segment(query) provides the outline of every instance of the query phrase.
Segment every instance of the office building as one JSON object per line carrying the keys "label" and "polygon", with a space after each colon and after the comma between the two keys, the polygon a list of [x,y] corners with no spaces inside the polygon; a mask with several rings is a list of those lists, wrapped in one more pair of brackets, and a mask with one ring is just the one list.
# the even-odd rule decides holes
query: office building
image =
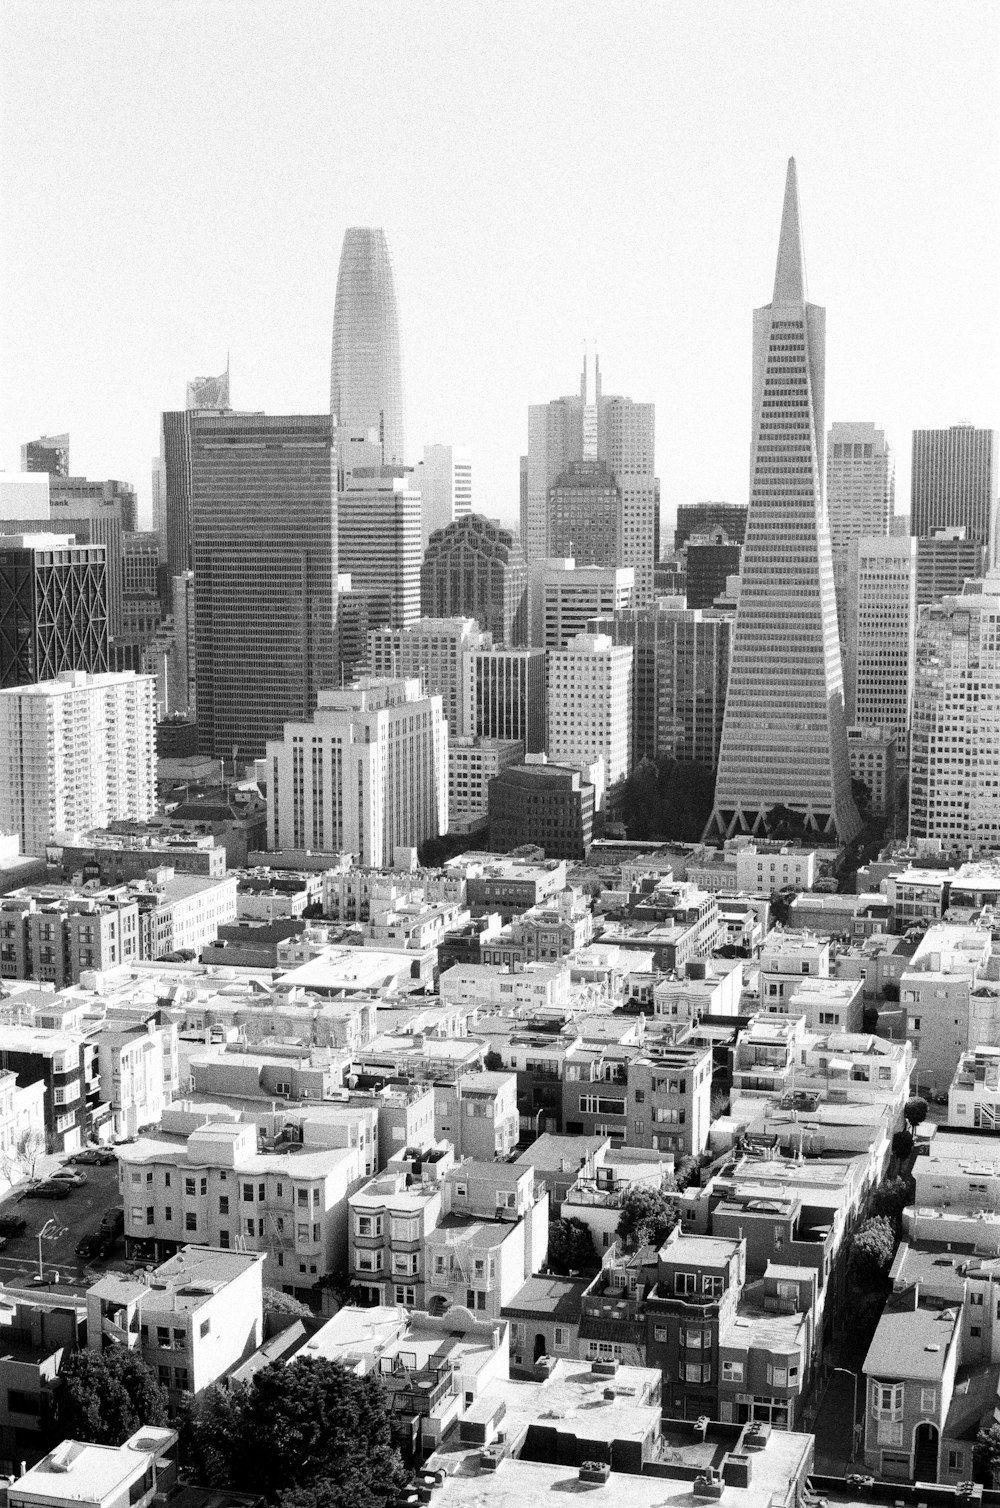
{"label": "office building", "polygon": [[587,632],[609,635],[613,643],[633,647],[632,733],[631,760],[633,765],[646,758],[654,761],[664,757],[716,767],[720,748],[732,645],[732,619],[727,614],[690,609],[668,599],[645,608],[628,610],[590,619]]}
{"label": "office building", "polygon": [[229,363],[227,358],[227,368],[220,376],[198,377],[187,383],[186,394],[186,407],[187,411],[204,410],[229,411],[230,407],[230,378]]}
{"label": "office building", "polygon": [[49,522],[50,475],[46,472],[23,472],[17,473],[0,473],[0,530],[5,533],[30,532],[47,529]]}
{"label": "office building", "polygon": [[505,768],[489,784],[489,841],[492,852],[508,853],[527,844],[542,847],[547,859],[583,860],[592,841],[596,791],[579,769],[543,762]]}
{"label": "office building", "polygon": [[521,742],[528,754],[541,752],[545,748],[547,705],[547,656],[544,649],[485,649],[471,654],[465,660],[466,690],[464,701],[466,720],[462,733],[467,736]]}
{"label": "office building", "polygon": [[548,716],[547,752],[554,761],[585,768],[602,759],[606,786],[611,786],[629,770],[632,717],[632,672],[633,652],[629,646],[617,645],[606,635],[581,633],[571,638],[565,648],[550,652],[548,671]]}
{"label": "office building", "polygon": [[124,818],[146,821],[156,809],[155,694],[154,679],[129,672],[88,674],[81,671],[65,671],[53,679],[0,691],[0,831],[20,834],[23,852],[41,855],[55,834],[108,826],[111,821]]}
{"label": "office building", "polygon": [[73,544],[69,538],[50,533],[0,535],[0,689],[50,681],[65,671],[106,672],[109,668],[106,558],[103,545]]}
{"label": "office building", "polygon": [[691,536],[685,548],[685,591],[687,606],[692,609],[711,609],[719,596],[725,593],[727,581],[731,576],[738,576],[741,568],[742,546],[731,541],[720,526],[706,534]]}
{"label": "office building", "polygon": [[138,532],[125,535],[123,542],[123,608],[121,637],[124,642],[147,646],[153,643],[160,627],[161,611],[159,588],[159,539],[153,532]]}
{"label": "office building", "polygon": [[598,461],[606,464],[618,491],[615,565],[634,568],[636,600],[641,604],[652,597],[657,524],[658,484],[654,475],[654,405],[637,403],[626,397],[603,395],[598,361],[595,355],[593,389],[588,391],[588,370],[585,358],[579,394],[529,407],[529,439],[526,486],[523,490],[521,538],[528,560],[550,557],[558,552],[549,537],[551,488],[562,478],[569,476],[572,463]]}
{"label": "office building", "polygon": [[371,633],[388,625],[392,612],[391,596],[388,591],[354,591],[351,574],[342,572],[338,577],[338,671],[336,685],[350,684],[357,674],[365,673],[368,663],[369,641]]}
{"label": "office building", "polygon": [[827,435],[826,481],[827,520],[829,524],[840,637],[844,643],[846,635],[847,578],[850,546],[855,540],[885,537],[889,534],[894,508],[894,459],[883,432],[870,423],[850,423],[834,422]]}
{"label": "office building", "polygon": [[539,638],[533,633],[533,642],[542,644],[547,650],[562,649],[576,634],[585,632],[587,623],[591,618],[636,607],[635,574],[632,568],[589,566],[577,567],[574,558],[544,559],[538,563],[536,579],[540,582],[541,621]]}
{"label": "office building", "polygon": [[486,818],[488,811],[488,793],[490,781],[504,769],[522,763],[524,756],[524,745],[519,741],[460,736],[448,738],[448,804],[449,820],[452,830],[463,823]]}
{"label": "office building", "polygon": [[35,473],[45,473],[53,477],[67,477],[69,473],[69,435],[65,433],[53,436],[42,436],[21,446],[21,467],[24,472]]}
{"label": "office building", "polygon": [[393,270],[385,233],[380,227],[351,227],[345,231],[338,276],[334,314],[331,368],[331,411],[340,472],[349,471],[355,464],[401,466],[405,463],[405,434],[399,320]]}
{"label": "office building", "polygon": [[961,423],[948,429],[914,430],[912,438],[911,478],[911,531],[917,537],[931,536],[938,529],[953,526],[965,526],[968,540],[986,547],[988,564],[993,561],[995,515],[998,487],[998,449],[996,432]]}
{"label": "office building", "polygon": [[288,722],[282,739],[268,742],[268,848],[354,853],[360,866],[391,866],[396,848],[412,848],[447,831],[448,734],[439,696],[424,696],[416,679],[363,678],[344,690],[322,690],[311,722]]}
{"label": "office building", "polygon": [[268,739],[279,735],[285,722],[310,716],[319,688],[336,684],[337,524],[330,417],[197,413],[191,415],[191,473],[194,556],[195,654],[200,752],[218,757],[251,759],[262,755]]}
{"label": "office building", "polygon": [[547,505],[547,553],[554,557],[573,557],[579,566],[598,566],[613,567],[620,564],[622,521],[621,513],[622,493],[607,463],[595,457],[570,462],[567,470],[555,478],[548,492]]}
{"label": "office building", "polygon": [[916,552],[916,601],[918,607],[941,602],[946,596],[962,594],[966,581],[980,579],[986,567],[986,546],[968,537],[966,526],[937,529],[931,536],[917,537]]}
{"label": "office building", "polygon": [[467,684],[464,669],[466,655],[492,648],[490,636],[482,632],[472,618],[442,618],[424,617],[401,629],[382,628],[369,635],[368,673],[379,678],[417,678],[423,695],[440,697],[449,732],[456,736],[467,723],[464,702]]}
{"label": "office building", "polygon": [[420,496],[409,487],[408,473],[402,466],[356,466],[345,473],[337,502],[337,526],[340,569],[351,576],[352,591],[389,596],[389,626],[397,630],[406,626],[420,616],[421,586],[421,545]]}
{"label": "office building", "polygon": [[680,551],[692,536],[707,534],[718,528],[723,529],[730,541],[740,544],[745,542],[748,505],[723,502],[705,501],[691,504],[678,504],[674,543],[674,551]]}
{"label": "office building", "polygon": [[898,743],[892,728],[851,724],[847,728],[849,762],[852,781],[861,781],[869,791],[872,810],[883,815],[890,815],[896,808],[897,757]]}
{"label": "office building", "polygon": [[441,444],[424,446],[423,458],[414,469],[410,487],[421,496],[421,547],[426,548],[432,533],[472,514],[472,452],[466,447]]}
{"label": "office building", "polygon": [[753,428],[751,497],[715,799],[714,824],[721,833],[759,829],[771,808],[782,805],[800,814],[808,827],[849,842],[861,826],[851,795],[832,565],[823,496],[825,310],[806,302],[795,162],[789,159],[773,300],[754,314]]}
{"label": "office building", "polygon": [[1000,575],[995,573],[967,586],[966,592],[920,609],[917,627],[910,766],[910,837],[938,839],[989,848],[1000,848],[1000,628]]}
{"label": "office building", "polygon": [[527,643],[527,565],[511,531],[481,515],[471,513],[433,532],[425,550],[421,570],[421,612],[424,617],[473,617],[498,646],[515,646]]}
{"label": "office building", "polygon": [[854,538],[848,548],[846,607],[845,699],[849,723],[891,729],[901,758],[906,758],[913,679],[913,665],[916,619],[917,542],[911,537]]}
{"label": "office building", "polygon": [[[197,415],[203,413],[228,414],[228,370],[224,393],[210,387],[211,379],[205,379],[202,397],[225,397],[225,403],[191,407],[190,401],[187,410],[163,412],[161,418],[161,455],[154,463],[153,514],[154,528],[160,536],[168,578],[173,578],[194,569],[194,555],[192,524],[192,490],[191,453],[192,423]],[[189,399],[200,390],[197,381],[187,386]]]}

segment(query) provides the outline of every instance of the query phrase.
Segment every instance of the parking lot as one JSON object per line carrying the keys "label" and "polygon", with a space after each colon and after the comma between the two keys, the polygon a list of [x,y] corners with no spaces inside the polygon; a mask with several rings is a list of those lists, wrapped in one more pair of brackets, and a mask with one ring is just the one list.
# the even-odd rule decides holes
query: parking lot
{"label": "parking lot", "polygon": [[12,1216],[26,1219],[26,1229],[19,1235],[7,1237],[5,1250],[0,1251],[0,1282],[11,1287],[34,1286],[39,1270],[39,1233],[51,1223],[51,1229],[41,1242],[42,1269],[45,1282],[36,1286],[85,1289],[106,1269],[125,1266],[123,1241],[119,1240],[112,1252],[102,1260],[85,1262],[75,1254],[75,1247],[82,1237],[96,1229],[105,1210],[120,1203],[117,1165],[77,1167],[65,1164],[86,1175],[86,1184],[73,1188],[68,1198],[53,1200],[26,1197],[26,1184],[14,1188],[0,1203],[0,1218]]}

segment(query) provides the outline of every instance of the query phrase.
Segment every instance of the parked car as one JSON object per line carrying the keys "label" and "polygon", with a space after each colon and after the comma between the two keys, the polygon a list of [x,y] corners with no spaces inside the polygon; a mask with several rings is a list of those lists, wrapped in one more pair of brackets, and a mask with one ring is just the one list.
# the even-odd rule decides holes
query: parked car
{"label": "parked car", "polygon": [[6,1215],[0,1218],[0,1234],[4,1237],[16,1236],[20,1234],[26,1229],[27,1223],[26,1219],[20,1216]]}
{"label": "parked car", "polygon": [[113,1206],[105,1211],[100,1223],[100,1229],[115,1238],[124,1232],[124,1210],[118,1206]]}
{"label": "parked car", "polygon": [[99,1166],[108,1165],[117,1161],[116,1154],[109,1148],[87,1148],[72,1155],[68,1160],[71,1164]]}
{"label": "parked car", "polygon": [[58,1180],[52,1179],[38,1184],[27,1190],[25,1197],[58,1200],[68,1198],[72,1192],[72,1185],[65,1180]]}
{"label": "parked car", "polygon": [[78,1243],[75,1249],[76,1254],[85,1259],[105,1256],[113,1247],[113,1239],[107,1231],[97,1230],[84,1235]]}
{"label": "parked car", "polygon": [[87,1177],[85,1173],[68,1168],[61,1168],[52,1174],[52,1181],[66,1182],[70,1187],[79,1187],[87,1183]]}

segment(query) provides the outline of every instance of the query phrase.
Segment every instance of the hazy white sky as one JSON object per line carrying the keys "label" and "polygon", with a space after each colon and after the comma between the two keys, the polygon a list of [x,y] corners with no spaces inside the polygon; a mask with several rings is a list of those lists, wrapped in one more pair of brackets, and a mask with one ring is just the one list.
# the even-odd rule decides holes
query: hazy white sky
{"label": "hazy white sky", "polygon": [[997,375],[1000,148],[1000,7],[995,0],[739,0],[616,0],[458,0],[454,4],[360,0],[5,0],[0,10],[0,322],[0,467],[17,470],[22,440],[69,429],[73,472],[134,481],[146,513],[161,409],[183,407],[187,378],[221,370],[231,350],[233,405],[282,413],[328,408],[330,333],[340,241],[348,224],[384,225],[393,255],[400,303],[410,460],[434,439],[473,446],[476,507],[514,519],[529,404],[576,389],[583,339],[597,337],[606,389],[656,403],[658,468],[668,520],[678,501],[747,498],[752,307],[770,301],[786,159],[797,156],[810,297],[827,307],[827,420],[874,419],[898,453],[897,509],[907,508],[911,428],[1000,421]]}

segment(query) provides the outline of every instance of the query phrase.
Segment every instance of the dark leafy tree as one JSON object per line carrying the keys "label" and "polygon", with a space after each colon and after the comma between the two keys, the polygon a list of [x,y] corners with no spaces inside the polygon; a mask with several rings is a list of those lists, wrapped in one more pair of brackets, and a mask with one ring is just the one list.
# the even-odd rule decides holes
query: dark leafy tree
{"label": "dark leafy tree", "polygon": [[501,1054],[494,1049],[489,1049],[484,1056],[484,1067],[490,1071],[500,1071],[503,1066],[503,1062]]}
{"label": "dark leafy tree", "polygon": [[926,1100],[919,1096],[914,1096],[907,1101],[904,1107],[904,1119],[912,1130],[925,1121],[928,1113],[928,1106]]}
{"label": "dark leafy tree", "polygon": [[863,1006],[862,1023],[864,1033],[875,1034],[878,1028],[879,1014],[877,1007],[873,1006]]}
{"label": "dark leafy tree", "polygon": [[779,891],[773,891],[769,899],[770,917],[774,925],[783,927],[787,926],[791,916],[791,904],[788,896]]}
{"label": "dark leafy tree", "polygon": [[699,1162],[694,1156],[684,1156],[676,1165],[674,1175],[676,1185],[678,1189],[687,1188],[692,1182],[696,1182],[699,1169]]}
{"label": "dark leafy tree", "polygon": [[264,1313],[269,1313],[307,1318],[311,1317],[313,1312],[308,1306],[292,1296],[272,1287],[265,1286],[262,1291]]}
{"label": "dark leafy tree", "polygon": [[560,1274],[596,1267],[598,1260],[590,1228],[578,1218],[563,1218],[549,1222],[548,1265],[551,1271]]}
{"label": "dark leafy tree", "polygon": [[614,789],[613,798],[629,838],[633,840],[664,839],[698,842],[710,818],[714,799],[714,773],[708,765],[665,757],[656,762],[644,758]]}
{"label": "dark leafy tree", "polygon": [[118,1445],[143,1426],[158,1426],[167,1423],[167,1396],[153,1372],[138,1353],[121,1346],[114,1346],[103,1352],[89,1349],[72,1354],[61,1368],[58,1401],[59,1427],[64,1437],[97,1444]]}
{"label": "dark leafy tree", "polygon": [[914,1145],[914,1139],[912,1133],[907,1129],[902,1129],[894,1133],[891,1144],[893,1154],[899,1163],[904,1163],[912,1153]]}
{"label": "dark leafy tree", "polygon": [[720,1089],[712,1092],[710,1104],[710,1119],[713,1121],[729,1113],[731,1102],[730,1092]]}
{"label": "dark leafy tree", "polygon": [[678,1222],[676,1199],[670,1191],[633,1185],[623,1196],[617,1234],[627,1244],[661,1246]]}
{"label": "dark leafy tree", "polygon": [[392,1446],[386,1394],[377,1373],[361,1377],[325,1358],[308,1358],[285,1365],[277,1363],[257,1373],[249,1384],[225,1397],[214,1387],[190,1410],[185,1425],[185,1443],[192,1468],[204,1484],[258,1492],[283,1508],[383,1508],[396,1494],[405,1479],[399,1456]]}
{"label": "dark leafy tree", "polygon": [[993,1486],[1000,1474],[1000,1424],[993,1423],[979,1430],[973,1452],[973,1457],[978,1476],[987,1486]]}
{"label": "dark leafy tree", "polygon": [[912,1179],[897,1176],[887,1178],[880,1184],[873,1197],[871,1209],[872,1216],[884,1216],[893,1222],[898,1227],[904,1209],[914,1199],[914,1187]]}
{"label": "dark leafy tree", "polygon": [[875,1216],[864,1222],[852,1238],[850,1252],[850,1272],[855,1283],[860,1289],[868,1290],[884,1288],[887,1275],[895,1253],[896,1243],[896,1234],[892,1221],[884,1216]]}

